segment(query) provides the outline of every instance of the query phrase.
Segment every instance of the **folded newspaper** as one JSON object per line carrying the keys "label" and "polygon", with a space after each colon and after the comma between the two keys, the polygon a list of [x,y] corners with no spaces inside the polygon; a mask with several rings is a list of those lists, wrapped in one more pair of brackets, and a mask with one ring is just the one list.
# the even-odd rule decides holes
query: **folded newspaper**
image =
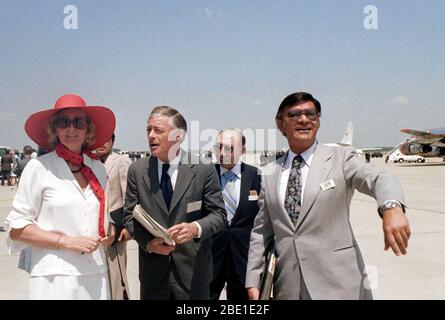
{"label": "folded newspaper", "polygon": [[156,238],[162,238],[167,245],[173,245],[176,243],[172,239],[168,234],[167,230],[157,222],[137,203],[133,211],[133,217],[148,231]]}

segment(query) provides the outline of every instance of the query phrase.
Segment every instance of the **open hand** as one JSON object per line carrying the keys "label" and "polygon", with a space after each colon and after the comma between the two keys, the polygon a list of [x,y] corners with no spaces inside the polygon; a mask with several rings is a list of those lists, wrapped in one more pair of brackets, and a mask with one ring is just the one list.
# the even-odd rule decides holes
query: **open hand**
{"label": "open hand", "polygon": [[411,233],[409,223],[402,209],[398,207],[394,207],[396,208],[386,209],[383,214],[383,225],[385,245],[385,250],[387,250],[391,247],[396,256],[404,255],[407,253],[408,241],[410,237]]}

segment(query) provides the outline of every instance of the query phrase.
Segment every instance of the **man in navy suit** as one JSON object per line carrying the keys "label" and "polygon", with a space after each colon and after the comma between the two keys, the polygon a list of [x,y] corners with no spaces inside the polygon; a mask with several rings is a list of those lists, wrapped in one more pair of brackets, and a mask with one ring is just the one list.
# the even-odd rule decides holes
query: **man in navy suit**
{"label": "man in navy suit", "polygon": [[261,178],[257,168],[241,162],[240,158],[245,151],[245,138],[240,130],[228,128],[220,131],[216,139],[215,154],[217,161],[216,168],[219,174],[227,216],[228,223],[223,230],[213,236],[212,252],[214,265],[214,277],[210,285],[211,299],[218,300],[226,282],[227,282],[227,300],[242,301],[249,300],[245,286],[245,279],[250,239],[250,235],[255,218],[258,212],[258,197],[261,187]]}

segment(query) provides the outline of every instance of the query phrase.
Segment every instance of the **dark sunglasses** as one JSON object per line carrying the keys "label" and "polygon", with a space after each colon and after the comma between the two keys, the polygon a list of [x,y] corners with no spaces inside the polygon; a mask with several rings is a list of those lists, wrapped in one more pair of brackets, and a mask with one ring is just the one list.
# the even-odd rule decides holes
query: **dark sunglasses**
{"label": "dark sunglasses", "polygon": [[67,117],[57,117],[54,123],[56,128],[61,129],[65,129],[71,125],[71,124],[77,129],[86,129],[88,126],[88,122],[87,118],[83,117],[76,117],[72,119],[71,119]]}

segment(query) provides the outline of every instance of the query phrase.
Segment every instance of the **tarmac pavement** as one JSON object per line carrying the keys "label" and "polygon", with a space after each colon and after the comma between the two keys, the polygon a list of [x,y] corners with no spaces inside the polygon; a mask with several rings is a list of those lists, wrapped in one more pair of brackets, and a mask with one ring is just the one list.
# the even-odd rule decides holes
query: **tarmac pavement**
{"label": "tarmac pavement", "polygon": [[[410,223],[412,233],[407,256],[397,257],[390,251],[384,251],[382,224],[376,210],[376,202],[371,198],[357,192],[354,196],[351,207],[351,222],[358,242],[364,257],[375,299],[445,299],[445,258],[445,192],[445,166],[438,158],[424,164],[385,164],[382,159],[372,159],[371,162],[378,167],[384,167],[399,177],[402,183],[408,208],[407,213]],[[15,189],[11,187],[0,187],[0,278],[1,284],[0,299],[27,299],[28,293],[29,274],[17,268],[18,255],[8,255],[6,248],[6,233],[3,228],[5,218],[10,210]],[[139,299],[137,248],[135,241],[130,241],[128,245],[128,273],[131,299]],[[226,298],[223,293],[222,299]]]}

